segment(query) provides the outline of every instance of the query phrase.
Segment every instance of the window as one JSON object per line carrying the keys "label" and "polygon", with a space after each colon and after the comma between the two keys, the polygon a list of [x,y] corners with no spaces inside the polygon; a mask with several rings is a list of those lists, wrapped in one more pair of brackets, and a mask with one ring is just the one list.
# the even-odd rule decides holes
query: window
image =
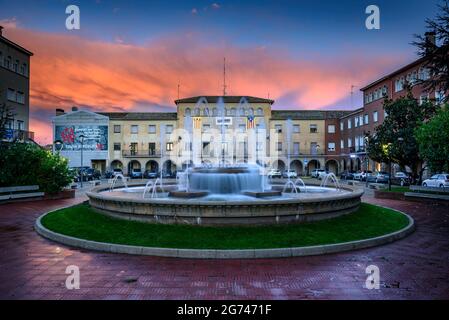
{"label": "window", "polygon": [[27,66],[25,63],[21,65],[20,72],[22,75],[27,76]]}
{"label": "window", "polygon": [[298,142],[294,142],[293,147],[293,154],[295,155],[299,155],[300,153],[300,143]]}
{"label": "window", "polygon": [[114,133],[120,133],[121,131],[121,126],[119,125],[114,125],[113,127]]}
{"label": "window", "polygon": [[311,124],[310,127],[310,133],[316,133],[318,132],[317,127],[317,125],[315,124]]}
{"label": "window", "polygon": [[194,111],[194,116],[200,116],[200,109],[199,108],[195,108]]}
{"label": "window", "polygon": [[148,133],[151,134],[155,134],[156,132],[156,125],[149,125],[148,128]]}
{"label": "window", "polygon": [[340,140],[340,146],[342,150],[344,147],[344,140]]}
{"label": "window", "polygon": [[166,151],[173,151],[173,142],[167,142],[166,145]]}
{"label": "window", "polygon": [[276,151],[281,152],[282,150],[282,142],[277,142],[276,149]]}
{"label": "window", "polygon": [[138,134],[138,125],[131,125],[131,134]]}
{"label": "window", "polygon": [[379,112],[375,111],[373,113],[373,122],[378,122],[378,113]]}
{"label": "window", "polygon": [[24,130],[24,121],[18,120],[17,121],[17,129],[20,131]]}
{"label": "window", "polygon": [[340,131],[343,131],[344,129],[344,122],[342,121],[340,121]]}
{"label": "window", "polygon": [[209,132],[210,130],[210,125],[208,124],[203,124],[202,127],[202,132]]}
{"label": "window", "polygon": [[236,108],[231,108],[231,116],[235,117],[236,115]]}
{"label": "window", "polygon": [[363,115],[360,115],[359,118],[359,126],[362,126],[364,124],[363,119]]}
{"label": "window", "polygon": [[356,129],[359,125],[359,118],[357,117],[355,117],[354,126]]}
{"label": "window", "polygon": [[263,116],[264,113],[262,108],[258,108],[257,110],[257,114],[260,116]]}
{"label": "window", "polygon": [[210,113],[209,108],[205,108],[203,113],[205,117],[206,115],[206,117],[210,116]]}
{"label": "window", "polygon": [[120,151],[121,149],[121,143],[114,143],[113,150],[116,151]]}
{"label": "window", "polygon": [[13,71],[17,73],[18,73],[19,69],[19,62],[20,61],[16,60],[13,65]]}
{"label": "window", "polygon": [[435,94],[436,103],[441,104],[445,98],[445,95],[443,91],[441,89],[440,91],[436,91]]}
{"label": "window", "polygon": [[185,116],[191,116],[191,109],[190,108],[186,108],[185,111]]}
{"label": "window", "polygon": [[369,124],[369,119],[368,114],[365,114],[364,117],[364,123],[365,125]]}
{"label": "window", "polygon": [[335,125],[328,125],[328,133],[332,133],[331,134],[335,133]]}
{"label": "window", "polygon": [[385,85],[382,89],[382,97],[384,97],[388,95],[388,87]]}
{"label": "window", "polygon": [[348,119],[347,122],[347,128],[350,129],[352,128],[352,123],[351,119]]}
{"label": "window", "polygon": [[18,91],[17,94],[17,103],[24,104],[25,104],[25,96],[23,92]]}
{"label": "window", "polygon": [[300,125],[293,125],[293,133],[300,133]]}
{"label": "window", "polygon": [[282,124],[276,124],[275,127],[275,129],[277,133],[282,133]]}
{"label": "window", "polygon": [[396,80],[395,83],[395,91],[398,92],[404,89],[404,85],[405,81],[403,77],[400,77],[402,78]]}
{"label": "window", "polygon": [[7,98],[10,102],[11,101],[15,102],[16,100],[16,94],[14,89],[8,88],[7,93]]}
{"label": "window", "polygon": [[130,144],[130,154],[133,156],[137,155],[138,149],[138,143],[136,142],[134,142]]}
{"label": "window", "polygon": [[166,128],[166,134],[171,134],[173,131],[173,125],[167,125]]}
{"label": "window", "polygon": [[329,142],[328,145],[328,151],[332,152],[335,151],[335,143],[333,142]]}
{"label": "window", "polygon": [[156,155],[156,144],[153,142],[149,143],[148,144],[148,153],[151,157],[152,156]]}
{"label": "window", "polygon": [[347,143],[348,141],[347,145],[349,149],[350,148],[352,147],[352,139],[350,138],[349,137]]}
{"label": "window", "polygon": [[420,97],[419,104],[421,105],[429,100],[429,95],[427,94],[422,94]]}
{"label": "window", "polygon": [[246,125],[244,124],[240,124],[239,127],[239,131],[240,133],[244,133],[246,130]]}
{"label": "window", "polygon": [[8,69],[12,68],[11,67],[11,57],[9,56],[7,57],[5,57],[3,62],[3,66]]}

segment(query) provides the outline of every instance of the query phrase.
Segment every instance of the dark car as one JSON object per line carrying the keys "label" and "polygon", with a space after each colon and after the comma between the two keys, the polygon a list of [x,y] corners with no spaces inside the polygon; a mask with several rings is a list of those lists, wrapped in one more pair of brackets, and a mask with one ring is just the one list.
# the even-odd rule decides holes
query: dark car
{"label": "dark car", "polygon": [[345,180],[353,180],[354,178],[355,171],[343,171],[340,175],[340,179]]}
{"label": "dark car", "polygon": [[92,168],[88,168],[84,171],[86,172],[87,180],[89,181],[96,180],[100,179],[101,175],[101,172]]}
{"label": "dark car", "polygon": [[154,179],[159,177],[159,173],[155,171],[150,170],[146,170],[143,175],[144,178],[147,179]]}
{"label": "dark car", "polygon": [[105,173],[105,177],[106,179],[110,179],[114,177],[114,172],[110,170],[107,170]]}
{"label": "dark car", "polygon": [[392,184],[397,185],[403,186],[407,186],[412,184],[412,177],[407,173],[401,172],[397,172],[396,174],[392,176],[391,181]]}
{"label": "dark car", "polygon": [[132,179],[141,179],[143,176],[141,169],[132,169],[130,173],[131,174],[129,174]]}
{"label": "dark car", "polygon": [[381,183],[388,183],[389,179],[389,173],[385,172],[374,172],[376,173],[369,174],[369,172],[367,176],[368,182]]}

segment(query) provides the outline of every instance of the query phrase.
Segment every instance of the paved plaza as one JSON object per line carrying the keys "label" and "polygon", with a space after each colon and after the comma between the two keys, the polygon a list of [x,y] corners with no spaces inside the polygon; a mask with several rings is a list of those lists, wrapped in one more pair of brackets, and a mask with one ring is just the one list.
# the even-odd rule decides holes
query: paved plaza
{"label": "paved plaza", "polygon": [[[7,299],[445,299],[449,298],[449,207],[439,204],[374,199],[370,196],[365,196],[364,201],[400,210],[411,215],[417,223],[417,229],[411,236],[391,244],[374,248],[330,255],[281,259],[243,260],[194,260],[102,253],[70,248],[44,239],[35,233],[33,226],[36,218],[47,211],[85,201],[84,195],[75,199],[46,201],[24,202],[0,205],[0,299]],[[365,268],[370,265],[377,265],[380,269],[381,287],[378,291],[365,289]],[[68,290],[65,286],[67,265],[77,265],[80,269],[82,287],[78,290]]]}

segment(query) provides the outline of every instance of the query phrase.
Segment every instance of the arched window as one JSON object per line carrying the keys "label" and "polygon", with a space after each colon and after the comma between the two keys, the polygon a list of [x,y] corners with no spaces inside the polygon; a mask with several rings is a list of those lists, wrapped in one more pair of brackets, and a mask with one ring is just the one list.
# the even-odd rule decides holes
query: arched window
{"label": "arched window", "polygon": [[185,116],[191,116],[191,109],[190,108],[186,108],[185,111]]}
{"label": "arched window", "polygon": [[199,116],[200,114],[200,109],[199,108],[195,108],[194,111],[194,116]]}
{"label": "arched window", "polygon": [[262,108],[258,108],[257,110],[257,114],[260,116],[263,116],[263,109]]}

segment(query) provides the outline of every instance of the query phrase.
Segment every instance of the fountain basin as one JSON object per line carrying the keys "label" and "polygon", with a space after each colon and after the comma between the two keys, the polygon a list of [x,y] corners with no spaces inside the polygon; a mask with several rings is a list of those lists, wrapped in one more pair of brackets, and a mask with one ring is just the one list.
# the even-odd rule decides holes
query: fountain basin
{"label": "fountain basin", "polygon": [[[193,198],[178,198],[168,197],[168,193],[159,193],[157,198],[142,198],[143,189],[142,184],[130,184],[129,191],[118,187],[111,192],[107,186],[94,187],[87,195],[93,209],[103,214],[117,218],[153,223],[171,223],[213,225],[260,225],[284,223],[299,223],[327,219],[354,212],[358,209],[364,191],[346,187],[340,191],[334,189],[308,186],[307,191],[296,194],[281,193],[281,196],[272,196],[259,198],[252,195],[245,195],[209,194],[205,196]],[[163,185],[168,189],[174,189],[175,186]],[[282,186],[273,186],[274,191]]]}

